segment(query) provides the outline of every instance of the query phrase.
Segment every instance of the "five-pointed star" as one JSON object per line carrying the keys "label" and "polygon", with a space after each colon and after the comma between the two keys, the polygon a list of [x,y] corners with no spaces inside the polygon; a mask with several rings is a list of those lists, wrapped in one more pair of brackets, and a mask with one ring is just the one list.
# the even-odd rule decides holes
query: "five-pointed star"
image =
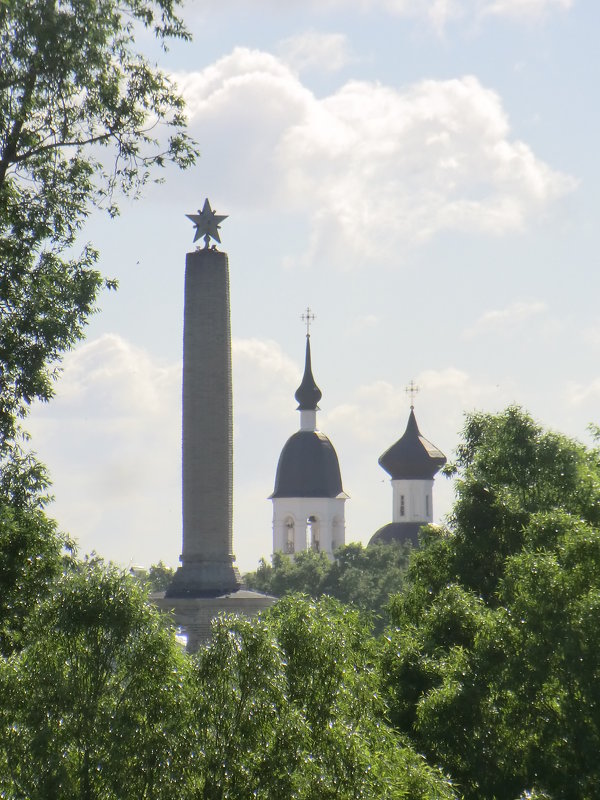
{"label": "five-pointed star", "polygon": [[199,209],[198,214],[185,215],[193,222],[196,227],[195,235],[193,241],[195,242],[203,236],[207,247],[211,237],[220,243],[219,228],[221,223],[229,215],[218,215],[212,210],[208,199],[205,199],[204,205],[201,211]]}

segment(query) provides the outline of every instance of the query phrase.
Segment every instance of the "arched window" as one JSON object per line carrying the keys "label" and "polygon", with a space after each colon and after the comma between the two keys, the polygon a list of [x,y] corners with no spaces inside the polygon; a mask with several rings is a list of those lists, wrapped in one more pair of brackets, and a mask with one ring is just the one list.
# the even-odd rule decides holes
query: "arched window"
{"label": "arched window", "polygon": [[332,529],[332,553],[343,544],[343,523],[339,516],[335,516],[333,520]]}
{"label": "arched window", "polygon": [[292,555],[295,551],[295,522],[291,517],[287,517],[285,524],[286,528],[286,533],[285,552]]}
{"label": "arched window", "polygon": [[320,535],[318,519],[314,515],[308,516],[307,523],[309,528],[310,536],[310,546],[313,551],[320,552]]}

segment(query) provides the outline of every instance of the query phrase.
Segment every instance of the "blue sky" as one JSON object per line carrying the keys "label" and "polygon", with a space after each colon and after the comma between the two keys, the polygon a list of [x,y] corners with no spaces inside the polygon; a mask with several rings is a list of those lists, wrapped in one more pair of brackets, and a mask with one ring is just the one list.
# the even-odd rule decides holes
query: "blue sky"
{"label": "blue sky", "polygon": [[[309,304],[317,316],[312,332],[314,374],[323,392],[319,424],[338,450],[345,490],[351,497],[346,506],[347,541],[364,541],[391,518],[391,489],[376,459],[405,429],[409,403],[403,388],[413,379],[422,388],[414,403],[422,433],[451,457],[466,410],[498,410],[516,401],[544,424],[588,442],[587,425],[598,420],[600,338],[598,256],[599,161],[598,46],[599,6],[582,0],[288,0],[191,2],[183,11],[195,40],[163,54],[145,37],[138,44],[176,80],[188,102],[190,129],[202,151],[198,166],[184,175],[171,170],[137,202],[124,202],[117,222],[94,216],[84,234],[102,249],[102,270],[120,280],[120,291],[104,296],[84,343],[68,356],[55,401],[34,411],[30,423],[36,448],[53,472],[58,522],[79,540],[82,552],[94,551],[123,564],[176,563],[181,548],[180,493],[180,386],[184,262],[194,236],[188,219],[208,196],[216,212],[230,215],[221,228],[223,245],[230,257],[234,362],[234,545],[241,569],[251,569],[271,548],[271,492],[280,449],[299,424],[293,394],[300,380],[304,347],[302,312]],[[451,507],[452,485],[440,477],[435,486],[434,509],[439,520]]]}

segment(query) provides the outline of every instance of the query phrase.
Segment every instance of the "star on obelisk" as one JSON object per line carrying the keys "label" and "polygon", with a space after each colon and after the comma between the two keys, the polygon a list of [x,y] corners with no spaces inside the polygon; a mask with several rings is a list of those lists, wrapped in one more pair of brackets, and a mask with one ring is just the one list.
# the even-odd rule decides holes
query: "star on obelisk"
{"label": "star on obelisk", "polygon": [[194,224],[196,228],[194,242],[203,237],[207,249],[211,238],[221,244],[221,240],[219,234],[220,223],[229,216],[227,215],[217,215],[212,209],[208,199],[205,200],[202,210],[198,210],[198,214],[188,214],[186,215]]}

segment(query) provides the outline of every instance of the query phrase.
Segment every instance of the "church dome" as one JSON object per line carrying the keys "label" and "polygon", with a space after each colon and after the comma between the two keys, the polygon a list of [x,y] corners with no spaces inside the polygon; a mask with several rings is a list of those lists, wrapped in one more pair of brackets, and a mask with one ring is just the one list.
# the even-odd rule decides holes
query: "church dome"
{"label": "church dome", "polygon": [[393,522],[385,525],[378,529],[374,535],[370,539],[369,544],[378,543],[383,543],[388,544],[395,541],[401,543],[410,542],[415,548],[419,546],[418,536],[420,529],[426,525],[426,522]]}
{"label": "church dome", "polygon": [[281,453],[277,468],[274,491],[269,499],[296,497],[315,498],[334,498],[343,494],[342,482],[337,454],[329,438],[319,431],[301,430],[290,436]]}
{"label": "church dome", "polygon": [[431,480],[446,462],[446,457],[437,447],[423,437],[420,433],[412,407],[405,432],[402,437],[379,458],[379,463],[386,472],[391,476],[392,480]]}

